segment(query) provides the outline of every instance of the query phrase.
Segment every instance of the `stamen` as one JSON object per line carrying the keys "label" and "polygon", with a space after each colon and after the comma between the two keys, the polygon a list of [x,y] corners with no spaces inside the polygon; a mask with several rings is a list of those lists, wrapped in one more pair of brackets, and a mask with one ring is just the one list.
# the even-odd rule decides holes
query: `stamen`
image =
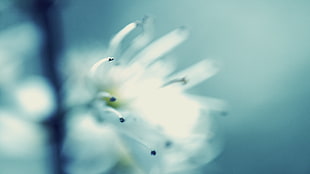
{"label": "stamen", "polygon": [[145,148],[149,150],[151,155],[154,156],[158,153],[157,152],[155,149],[151,148],[151,146],[145,143],[146,142],[142,140],[141,137],[137,136],[136,134],[132,134],[127,131],[123,133],[127,134],[129,136],[138,143],[145,147]]}
{"label": "stamen", "polygon": [[104,58],[98,61],[91,67],[90,71],[90,75],[93,76],[98,69],[100,65],[101,66],[103,63],[110,62],[111,62],[115,59],[112,57],[107,57],[105,58]]}
{"label": "stamen", "polygon": [[176,74],[169,78],[174,79],[180,77],[187,77],[191,80],[190,81],[185,87],[185,89],[188,89],[198,84],[211,77],[216,73],[218,72],[218,68],[214,62],[215,61],[209,60],[204,60],[200,62],[199,62],[192,66]]}
{"label": "stamen", "polygon": [[125,119],[123,118],[119,118],[119,119],[121,123],[125,122]]}
{"label": "stamen", "polygon": [[[141,24],[143,32],[136,37],[131,43],[127,50],[124,52],[123,57],[127,58],[131,58],[135,53],[150,42],[153,37],[154,34],[153,18],[146,16],[142,19],[142,20]],[[127,61],[129,61],[128,59]]]}
{"label": "stamen", "polygon": [[155,156],[157,153],[157,151],[153,149],[149,148],[151,147],[147,145],[140,140],[137,140],[137,142],[138,142],[142,145],[146,147],[146,148],[150,150],[150,154],[153,156]]}
{"label": "stamen", "polygon": [[125,122],[125,119],[121,113],[116,110],[112,108],[107,108],[104,110],[110,112],[114,113],[118,118],[119,116],[119,120],[121,123]]}
{"label": "stamen", "polygon": [[135,137],[131,137],[134,139],[139,143],[149,150],[150,150],[150,154],[153,156],[155,156],[157,153],[157,151],[153,149],[148,145],[146,144],[141,140]]}
{"label": "stamen", "polygon": [[108,98],[110,102],[115,102],[117,100],[116,97],[112,96],[110,93],[106,92],[100,92],[99,94],[98,92],[97,98],[101,99],[102,98]]}
{"label": "stamen", "polygon": [[136,28],[137,28],[137,27],[140,22],[136,21],[138,22],[133,22],[129,24],[126,26],[113,37],[110,42],[109,53],[110,55],[114,55],[119,48],[120,46],[120,44],[125,37]]}
{"label": "stamen", "polygon": [[168,141],[165,142],[165,147],[169,148],[170,147],[172,146],[172,142],[168,140]]}
{"label": "stamen", "polygon": [[187,84],[189,80],[187,78],[183,77],[184,78],[175,79],[171,80],[161,86],[164,87],[169,86],[169,85],[177,83],[181,83],[182,85],[186,85]]}

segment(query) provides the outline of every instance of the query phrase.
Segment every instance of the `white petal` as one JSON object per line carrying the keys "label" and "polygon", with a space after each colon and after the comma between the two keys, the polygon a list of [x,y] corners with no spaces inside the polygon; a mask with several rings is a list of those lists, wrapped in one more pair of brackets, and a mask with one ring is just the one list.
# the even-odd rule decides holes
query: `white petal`
{"label": "white petal", "polygon": [[171,149],[170,153],[168,152],[165,157],[165,169],[167,173],[177,173],[181,172],[188,173],[192,173],[189,171],[197,169],[200,165],[201,166],[210,162],[221,152],[222,146],[220,142],[210,142],[211,140],[206,136],[202,134],[193,134],[192,136],[186,139],[180,140],[182,141],[176,142],[181,145],[175,148],[176,149]]}
{"label": "white petal", "polygon": [[145,120],[153,124],[161,127],[167,135],[177,138],[184,138],[190,135],[192,130],[194,127],[200,114],[199,105],[185,96],[180,93],[176,88],[172,87],[168,88],[162,88],[158,90],[149,91],[149,93],[146,92],[132,103],[133,107],[142,115]]}
{"label": "white petal", "polygon": [[188,31],[183,27],[179,27],[181,28],[176,29],[162,37],[152,43],[142,51],[135,57],[131,60],[133,61],[147,66],[147,65],[151,63],[158,58],[162,56],[166,53],[170,51],[174,48],[180,44],[186,39],[188,35]]}
{"label": "white petal", "polygon": [[186,89],[188,89],[202,82],[211,77],[218,72],[218,69],[215,64],[214,61],[210,60],[204,60],[192,66],[187,69],[176,74],[169,78],[170,79],[176,79],[185,78],[187,81],[185,86],[183,87]]}
{"label": "white petal", "polygon": [[212,110],[215,111],[222,112],[226,112],[228,110],[228,106],[226,102],[220,99],[210,97],[193,95],[189,95],[190,97],[191,98],[199,103],[202,107],[202,109]]}
{"label": "white petal", "polygon": [[[69,118],[67,124],[68,132],[64,142],[63,153],[68,157],[73,159],[68,164],[66,167],[67,173],[74,173],[79,174],[86,173],[90,174],[103,173],[107,171],[115,165],[119,159],[121,155],[121,145],[119,141],[117,133],[112,129],[105,125],[98,124],[92,115],[83,111],[78,111],[66,116]],[[87,163],[91,161],[97,161],[92,163]]]}
{"label": "white petal", "polygon": [[160,60],[155,62],[151,65],[150,65],[145,73],[148,73],[153,76],[157,76],[157,77],[162,79],[162,81],[164,81],[163,77],[167,77],[170,74],[175,70],[175,66],[174,62],[167,60]]}

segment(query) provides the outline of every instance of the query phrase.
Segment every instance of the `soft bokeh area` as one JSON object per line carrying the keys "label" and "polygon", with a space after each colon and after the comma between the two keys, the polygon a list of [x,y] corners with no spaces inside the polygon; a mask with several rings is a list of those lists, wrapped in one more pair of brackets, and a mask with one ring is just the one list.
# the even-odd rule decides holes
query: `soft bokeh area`
{"label": "soft bokeh area", "polygon": [[[155,24],[155,39],[182,25],[189,29],[190,35],[186,41],[167,55],[175,59],[173,63],[180,70],[201,60],[210,58],[218,63],[220,71],[214,76],[196,87],[189,89],[191,93],[213,97],[225,101],[228,105],[226,117],[216,113],[213,118],[218,135],[224,140],[222,151],[214,160],[204,167],[204,172],[211,174],[259,174],[263,173],[284,174],[310,174],[310,78],[310,1],[304,0],[194,0],[190,1],[164,0],[149,1],[145,0],[94,0],[90,1],[80,0],[67,0],[58,4],[60,23],[58,35],[52,37],[61,43],[62,49],[55,54],[63,57],[75,50],[83,52],[96,48],[96,53],[104,52],[114,34],[129,23],[147,16],[154,18]],[[43,174],[53,173],[57,170],[52,167],[58,157],[53,155],[61,140],[57,139],[57,132],[51,131],[56,127],[52,118],[56,111],[59,91],[45,71],[48,66],[42,48],[46,38],[35,16],[39,13],[32,13],[32,9],[19,1],[2,1],[0,5],[0,146],[0,174],[18,174],[22,173]],[[71,141],[82,146],[82,141],[89,149],[93,149],[85,132],[74,135]],[[96,126],[92,126],[95,140],[102,134],[111,134],[109,129],[97,131]],[[116,162],[100,156],[97,161],[103,161],[112,166]],[[107,136],[108,140],[99,139],[97,143],[101,141],[119,142],[118,138]],[[79,70],[81,75],[89,65],[82,61]],[[83,129],[89,130],[84,121],[77,120]],[[65,71],[67,67],[60,63],[57,70]],[[123,150],[115,155],[113,150],[113,158],[123,154]],[[82,158],[85,151],[74,154]],[[110,149],[123,149],[109,144]],[[128,44],[131,37],[134,37],[137,33],[123,41]],[[101,154],[108,150],[96,149]],[[78,115],[89,114],[83,110]],[[146,163],[155,160],[148,157]],[[67,151],[78,149],[78,145]],[[97,55],[92,53],[85,58]],[[93,125],[91,118],[87,123]],[[125,165],[126,161],[117,165]]]}

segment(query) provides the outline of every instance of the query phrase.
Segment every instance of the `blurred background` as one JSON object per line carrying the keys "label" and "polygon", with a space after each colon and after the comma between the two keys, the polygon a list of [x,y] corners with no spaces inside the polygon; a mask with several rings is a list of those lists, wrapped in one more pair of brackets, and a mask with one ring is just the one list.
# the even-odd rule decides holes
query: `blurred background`
{"label": "blurred background", "polygon": [[[62,31],[58,35],[62,42],[62,52],[75,48],[97,45],[107,45],[111,37],[124,26],[130,22],[141,19],[146,15],[154,17],[156,36],[160,36],[180,26],[187,26],[191,33],[189,39],[171,53],[178,59],[177,67],[181,68],[208,57],[217,60],[221,66],[221,71],[216,75],[198,87],[191,90],[191,92],[219,98],[225,100],[229,105],[228,115],[223,117],[219,116],[217,122],[225,140],[225,146],[223,152],[210,165],[205,168],[206,173],[223,174],[259,174],[263,173],[296,174],[310,174],[310,81],[309,77],[310,71],[310,1],[304,0],[195,0],[189,1],[167,0],[147,1],[139,0],[124,1],[118,0],[95,0],[89,1],[81,0],[58,2],[61,25],[58,29]],[[1,111],[0,130],[0,147],[0,173],[7,174],[21,172],[12,166],[18,164],[31,173],[53,173],[44,169],[51,167],[49,155],[44,148],[51,148],[44,139],[48,135],[44,131],[49,130],[36,123],[46,119],[41,116],[47,113],[34,113],[21,104],[13,107],[19,101],[18,88],[29,77],[40,76],[30,80],[31,84],[39,84],[43,97],[51,97],[53,90],[49,89],[46,81],[39,78],[43,73],[40,55],[40,45],[45,34],[41,30],[32,9],[20,1],[0,1],[0,38],[1,92],[0,106]],[[31,124],[27,136],[34,134],[35,139],[8,140],[9,133],[13,134],[8,122],[13,121],[11,115],[21,115],[16,111],[24,113],[25,107],[28,113],[26,118],[18,118],[19,124]],[[19,144],[30,142],[34,143],[27,151],[19,152],[6,146],[4,142],[13,142]],[[55,104],[47,102],[45,110],[53,110]],[[38,149],[38,153],[27,155],[28,150],[33,148]],[[9,135],[25,137],[21,129],[19,135]],[[22,54],[23,59],[16,58]],[[12,152],[5,150],[9,148]]]}

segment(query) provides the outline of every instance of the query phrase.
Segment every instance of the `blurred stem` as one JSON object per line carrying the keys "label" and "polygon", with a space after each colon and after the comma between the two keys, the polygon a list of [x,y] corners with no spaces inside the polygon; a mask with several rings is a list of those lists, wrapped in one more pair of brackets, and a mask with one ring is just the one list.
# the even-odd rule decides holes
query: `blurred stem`
{"label": "blurred stem", "polygon": [[52,146],[53,158],[53,164],[54,173],[60,174],[64,174],[63,165],[63,159],[61,154],[61,150],[63,139],[63,118],[64,116],[62,106],[62,97],[60,93],[61,90],[60,79],[57,69],[59,54],[60,56],[62,45],[61,20],[59,11],[53,0],[34,0],[34,9],[31,9],[31,12],[37,24],[41,30],[43,39],[42,41],[41,58],[41,63],[43,72],[45,76],[50,82],[53,88],[54,88],[57,108],[49,120],[46,120],[45,124],[47,128],[50,133],[50,142]]}

